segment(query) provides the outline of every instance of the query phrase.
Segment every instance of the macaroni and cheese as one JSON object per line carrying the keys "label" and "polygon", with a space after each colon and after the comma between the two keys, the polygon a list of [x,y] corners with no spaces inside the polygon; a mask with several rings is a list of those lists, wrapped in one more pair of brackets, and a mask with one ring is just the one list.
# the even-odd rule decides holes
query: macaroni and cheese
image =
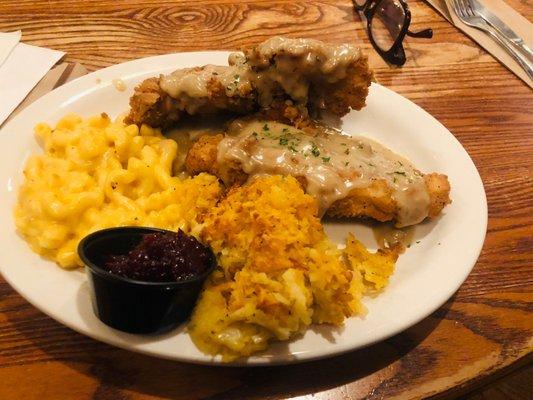
{"label": "macaroni and cheese", "polygon": [[108,227],[134,225],[150,226],[174,230],[183,229],[186,233],[199,234],[199,218],[215,205],[221,194],[221,188],[215,176],[204,174],[192,178],[180,179],[175,175],[173,166],[177,159],[177,145],[175,141],[164,137],[159,130],[147,126],[125,125],[120,121],[112,122],[106,114],[85,119],[72,113],[60,120],[54,128],[42,122],[35,127],[35,133],[43,142],[44,154],[31,156],[24,170],[25,180],[20,189],[15,215],[16,225],[36,253],[52,259],[65,268],[72,268],[83,265],[77,254],[77,245],[84,236],[94,231]]}

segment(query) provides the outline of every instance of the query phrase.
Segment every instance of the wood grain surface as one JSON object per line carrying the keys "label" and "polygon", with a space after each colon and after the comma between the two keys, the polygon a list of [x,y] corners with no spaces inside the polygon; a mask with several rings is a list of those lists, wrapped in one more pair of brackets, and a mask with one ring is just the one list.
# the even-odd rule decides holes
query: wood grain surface
{"label": "wood grain surface", "polygon": [[[410,0],[414,30],[430,27],[436,32],[433,40],[406,39],[407,64],[401,69],[388,68],[371,48],[359,17],[352,10],[350,1],[245,1],[211,0],[184,1],[112,0],[86,1],[4,0],[0,1],[0,31],[22,29],[24,42],[67,51],[67,62],[80,62],[91,71],[132,59],[171,52],[213,49],[232,49],[259,42],[274,34],[357,43],[368,52],[379,82],[415,102],[441,121],[470,153],[483,179],[489,204],[489,224],[484,248],[474,270],[456,294],[439,310],[407,331],[379,344],[331,359],[283,367],[239,368],[198,366],[156,359],[110,347],[73,332],[36,310],[0,279],[0,399],[249,399],[300,398],[327,399],[412,399],[428,397],[455,398],[530,362],[533,343],[533,179],[533,94],[528,87],[423,2]],[[529,1],[511,0],[511,4],[531,21],[533,8]]]}

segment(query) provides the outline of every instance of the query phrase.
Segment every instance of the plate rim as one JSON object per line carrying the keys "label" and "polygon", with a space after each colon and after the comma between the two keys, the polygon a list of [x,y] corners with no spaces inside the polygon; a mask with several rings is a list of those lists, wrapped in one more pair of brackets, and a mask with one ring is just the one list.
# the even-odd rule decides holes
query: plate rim
{"label": "plate rim", "polygon": [[[433,300],[434,305],[410,320],[404,320],[389,332],[372,338],[362,345],[356,346],[347,345],[334,348],[333,351],[320,350],[316,352],[306,352],[294,358],[271,359],[267,358],[250,358],[240,359],[231,363],[224,363],[207,355],[179,357],[172,354],[161,354],[141,347],[129,345],[121,342],[119,338],[109,338],[92,331],[90,327],[83,328],[67,321],[56,315],[52,315],[45,310],[43,305],[33,301],[22,289],[5,274],[3,267],[0,263],[0,273],[11,287],[28,302],[46,315],[72,330],[96,340],[127,350],[165,359],[204,365],[215,365],[239,367],[248,366],[282,365],[305,362],[327,358],[343,354],[375,344],[399,333],[425,319],[443,305],[448,299],[454,295],[469,275],[476,264],[483,247],[487,231],[488,217],[488,208],[486,194],[481,177],[471,157],[455,136],[439,121],[415,103],[392,90],[373,82],[372,90],[382,91],[387,95],[395,97],[399,101],[406,102],[420,113],[429,118],[447,133],[469,162],[480,189],[479,204],[483,218],[481,229],[483,233],[475,244],[472,259],[468,268],[464,268],[463,275],[453,288],[449,288],[437,300]],[[16,125],[17,121],[33,111],[53,96],[61,97],[61,94],[67,92],[83,81],[98,78],[109,75],[126,66],[133,66],[151,61],[160,61],[171,60],[187,55],[197,56],[212,55],[228,55],[229,51],[215,51],[181,52],[141,58],[114,65],[95,71],[73,80],[57,88],[38,99],[5,124],[0,130],[0,143],[4,140],[3,137],[12,125]],[[148,70],[141,70],[138,75],[144,75]],[[292,356],[290,352],[286,356]]]}

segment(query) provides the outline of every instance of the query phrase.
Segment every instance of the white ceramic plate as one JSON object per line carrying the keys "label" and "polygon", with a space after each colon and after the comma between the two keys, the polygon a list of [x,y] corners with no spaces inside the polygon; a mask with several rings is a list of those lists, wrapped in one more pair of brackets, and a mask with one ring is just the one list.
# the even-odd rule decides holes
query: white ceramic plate
{"label": "white ceramic plate", "polygon": [[[473,267],[483,244],[487,221],[487,206],[483,186],[474,164],[462,146],[446,128],[419,107],[397,94],[373,83],[366,108],[359,112],[352,112],[343,119],[344,131],[351,133],[368,135],[410,159],[424,172],[436,171],[447,174],[451,183],[453,204],[447,207],[440,218],[416,227],[415,243],[398,261],[396,271],[384,293],[375,298],[364,300],[369,312],[365,318],[351,317],[340,330],[324,326],[314,327],[290,343],[276,343],[267,352],[240,362],[247,365],[290,363],[335,355],[380,341],[405,329],[427,316],[445,302],[459,287]],[[41,151],[33,136],[33,126],[40,121],[55,122],[66,113],[73,112],[88,116],[103,112],[115,116],[127,110],[129,97],[135,85],[143,79],[180,68],[206,64],[226,64],[228,52],[198,52],[166,55],[141,59],[110,67],[77,79],[47,94],[23,111],[0,131],[0,222],[0,271],[11,286],[37,308],[66,326],[98,340],[123,348],[165,358],[198,363],[215,363],[219,361],[203,354],[196,349],[183,327],[161,336],[144,336],[127,334],[111,329],[99,321],[92,312],[85,276],[81,271],[68,272],[33,253],[25,242],[15,231],[12,212],[22,178],[22,169],[29,154]],[[363,225],[351,223],[328,223],[326,229],[331,238],[342,244],[348,231],[353,231],[369,246],[375,246],[371,230]],[[111,82],[118,77],[126,83],[127,91],[119,92]]]}

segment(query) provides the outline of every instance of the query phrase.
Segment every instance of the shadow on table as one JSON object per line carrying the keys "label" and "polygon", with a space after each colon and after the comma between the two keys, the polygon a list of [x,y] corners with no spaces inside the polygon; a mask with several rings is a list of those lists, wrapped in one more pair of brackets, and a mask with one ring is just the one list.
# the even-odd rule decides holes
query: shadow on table
{"label": "shadow on table", "polygon": [[[296,396],[319,392],[341,386],[371,375],[370,379],[361,382],[355,390],[363,396],[368,392],[376,392],[399,379],[409,379],[409,376],[396,376],[400,368],[403,374],[410,369],[401,358],[409,352],[425,352],[416,348],[437,326],[448,311],[450,302],[426,319],[402,333],[377,344],[333,358],[286,366],[248,367],[222,367],[194,365],[159,359],[118,349],[89,339],[67,329],[56,337],[62,338],[62,343],[53,346],[37,332],[24,330],[24,321],[10,320],[9,323],[37,348],[48,355],[49,359],[63,362],[68,366],[98,381],[99,385],[93,398],[121,398],[122,391],[135,392],[165,398],[184,398],[223,399],[240,398],[255,399],[267,397]],[[431,357],[408,357],[417,361],[416,369],[423,367],[422,363],[432,363]],[[52,320],[48,320],[46,324],[58,324]]]}

